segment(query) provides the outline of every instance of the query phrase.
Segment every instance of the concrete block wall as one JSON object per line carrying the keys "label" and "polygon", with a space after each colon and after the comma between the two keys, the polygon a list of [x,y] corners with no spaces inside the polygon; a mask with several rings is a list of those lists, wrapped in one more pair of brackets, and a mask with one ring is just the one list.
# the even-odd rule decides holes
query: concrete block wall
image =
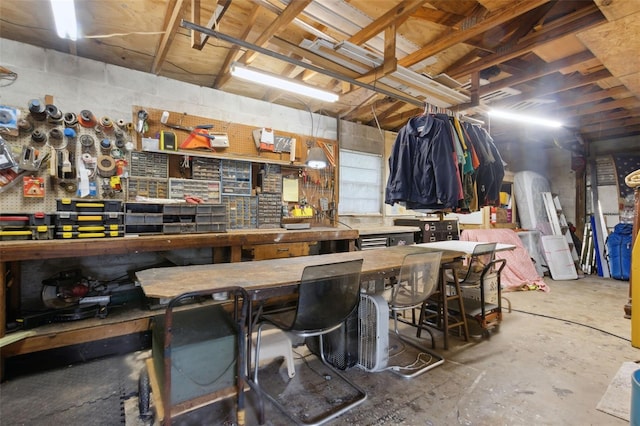
{"label": "concrete block wall", "polygon": [[281,131],[337,140],[337,119],[319,114],[313,114],[313,135],[309,135],[312,127],[311,118],[307,110],[299,110],[162,77],[30,45],[0,38],[0,64],[17,73],[19,78],[11,85],[0,88],[0,104],[16,107],[26,108],[29,100],[36,98],[43,99],[45,95],[52,95],[56,104],[63,112],[72,111],[77,113],[84,109],[89,109],[97,116],[108,116],[115,120],[122,119],[132,121],[132,105],[183,112],[208,118],[260,127],[271,127]]}

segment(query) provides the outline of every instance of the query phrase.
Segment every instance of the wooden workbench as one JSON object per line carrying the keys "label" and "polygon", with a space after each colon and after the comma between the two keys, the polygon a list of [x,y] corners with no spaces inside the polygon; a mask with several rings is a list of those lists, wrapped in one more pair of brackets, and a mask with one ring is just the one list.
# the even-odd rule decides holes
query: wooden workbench
{"label": "wooden workbench", "polygon": [[[157,252],[193,248],[213,248],[212,262],[239,262],[242,258],[242,247],[294,243],[317,243],[321,245],[320,253],[354,250],[358,230],[331,228],[312,228],[303,230],[265,229],[255,230],[236,230],[223,233],[162,235],[97,239],[15,241],[0,241],[0,337],[4,336],[6,325],[7,299],[6,288],[13,285],[19,294],[20,282],[20,266],[23,261],[36,260],[74,258],[90,256],[135,255],[146,252]],[[51,324],[35,328],[33,334],[19,341],[2,347],[1,358],[104,339],[148,330],[150,317],[159,312],[146,310],[132,309],[121,312],[115,311],[103,319],[94,318],[64,323]],[[215,255],[218,251],[225,252],[219,256]]]}

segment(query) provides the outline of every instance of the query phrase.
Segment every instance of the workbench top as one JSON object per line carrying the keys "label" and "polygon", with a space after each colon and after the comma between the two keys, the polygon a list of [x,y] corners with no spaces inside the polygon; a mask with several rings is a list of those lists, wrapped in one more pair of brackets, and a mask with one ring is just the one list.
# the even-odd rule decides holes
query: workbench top
{"label": "workbench top", "polygon": [[0,241],[0,261],[4,262],[43,259],[66,258],[100,255],[131,254],[144,252],[206,247],[238,247],[249,244],[265,244],[299,242],[339,240],[356,240],[359,234],[357,230],[325,227],[300,230],[269,229],[232,230],[222,233],[180,234],[171,234],[143,236],[129,236],[113,238],[104,238],[56,240]]}

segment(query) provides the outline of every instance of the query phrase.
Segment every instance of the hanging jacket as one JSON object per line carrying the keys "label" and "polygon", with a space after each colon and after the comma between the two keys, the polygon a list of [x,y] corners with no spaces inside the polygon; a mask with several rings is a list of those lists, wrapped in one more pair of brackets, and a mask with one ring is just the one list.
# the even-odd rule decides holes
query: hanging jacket
{"label": "hanging jacket", "polygon": [[400,131],[393,146],[389,161],[389,176],[385,191],[385,203],[392,205],[398,202],[405,202],[408,209],[454,209],[457,205],[459,194],[459,179],[457,175],[457,168],[453,158],[452,141],[447,131],[449,124],[431,115],[422,115],[412,118]]}
{"label": "hanging jacket", "polygon": [[484,129],[465,123],[464,126],[473,141],[473,144],[479,157],[480,163],[476,173],[476,186],[478,201],[478,207],[490,205],[495,205],[499,203],[499,194],[504,176],[504,165],[501,157],[490,135]]}

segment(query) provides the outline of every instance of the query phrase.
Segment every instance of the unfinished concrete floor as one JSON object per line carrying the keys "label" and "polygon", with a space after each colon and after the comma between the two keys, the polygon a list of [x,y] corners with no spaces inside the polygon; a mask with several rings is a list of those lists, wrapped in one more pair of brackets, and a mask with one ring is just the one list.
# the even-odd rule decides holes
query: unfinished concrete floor
{"label": "unfinished concrete floor", "polygon": [[[445,364],[413,379],[403,379],[390,372],[368,373],[354,367],[344,373],[367,390],[368,398],[364,403],[330,423],[338,425],[625,425],[629,421],[601,411],[596,408],[622,363],[640,361],[640,351],[630,345],[630,320],[624,318],[623,306],[627,302],[628,282],[587,277],[572,281],[548,281],[551,292],[517,292],[505,294],[513,308],[511,313],[506,312],[499,331],[488,338],[474,338],[467,343],[452,335],[449,350],[442,350],[441,335],[437,334],[437,352],[445,356]],[[0,425],[49,425],[54,418],[56,423],[69,425],[112,424],[143,425],[137,417],[136,381],[146,352],[95,362],[117,365],[122,384],[117,392],[125,415],[115,409],[107,424],[89,410],[67,410],[67,417],[62,420],[59,413],[42,416],[43,401],[54,408],[66,406],[62,401],[71,391],[50,392],[50,387],[27,386],[27,380],[47,383],[57,371],[16,378],[1,385]],[[173,424],[196,425],[233,424],[229,402],[222,402],[176,418]],[[95,392],[80,392],[88,402],[73,393],[76,405],[86,407],[93,401],[109,399],[108,391],[99,386],[104,365],[94,367]],[[265,386],[285,375],[285,366],[273,362],[260,377]],[[292,422],[266,400],[267,425],[288,425]],[[254,395],[247,393],[247,425],[257,424]],[[313,361],[312,357],[296,360],[297,376],[292,380],[300,380]],[[91,362],[66,369],[91,368]],[[620,406],[628,407],[629,399],[620,401]],[[340,386],[336,377],[331,385]]]}

